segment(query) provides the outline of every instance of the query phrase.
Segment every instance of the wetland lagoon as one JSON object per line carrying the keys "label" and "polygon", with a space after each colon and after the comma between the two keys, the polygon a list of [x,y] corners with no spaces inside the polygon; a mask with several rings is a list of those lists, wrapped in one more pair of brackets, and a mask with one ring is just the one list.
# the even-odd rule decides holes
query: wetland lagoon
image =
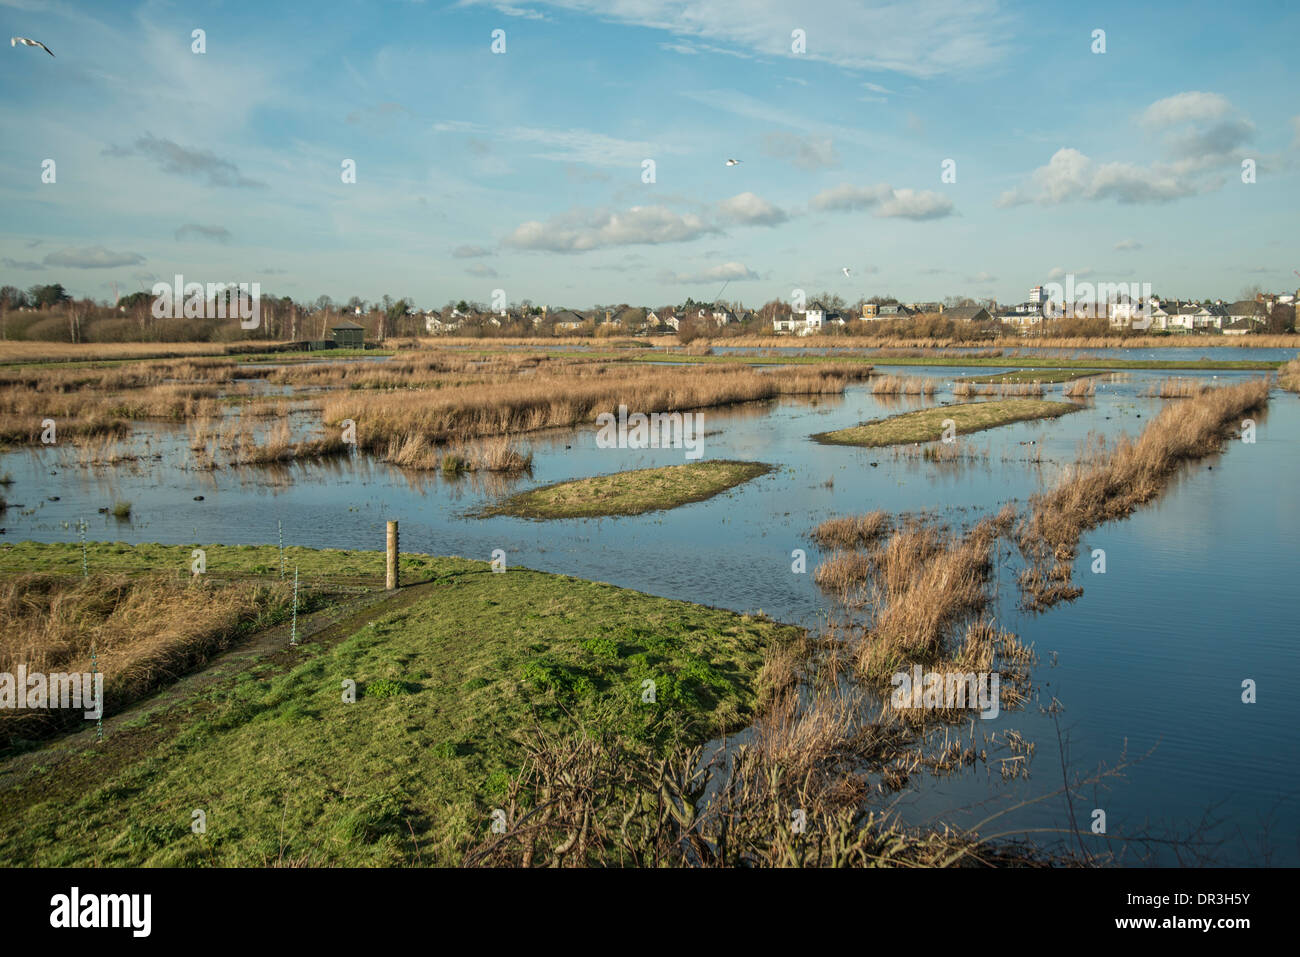
{"label": "wetland lagoon", "polygon": [[[6,366],[9,418],[44,419],[41,401],[63,403],[56,442],[40,442],[38,422],[6,428],[0,567],[12,624],[37,622],[75,651],[32,650],[79,671],[92,645],[134,677],[108,688],[106,789],[140,788],[151,800],[96,819],[126,835],[67,850],[90,832],[47,811],[89,762],[97,731],[69,726],[13,729],[0,772],[6,826],[38,837],[0,847],[11,863],[264,863],[279,851],[277,789],[315,760],[294,810],[290,857],[311,863],[529,863],[533,848],[494,839],[493,814],[524,821],[542,788],[554,794],[556,754],[588,755],[594,777],[613,747],[647,760],[672,754],[681,833],[705,835],[717,816],[803,800],[813,820],[847,819],[910,837],[903,863],[950,859],[1036,863],[1300,865],[1300,774],[1291,758],[1300,711],[1293,603],[1300,504],[1280,490],[1300,466],[1300,401],[1270,378],[1266,402],[1220,419],[1144,473],[1151,488],[1107,490],[1094,515],[1053,538],[1049,495],[1204,404],[1216,390],[1246,389],[1271,374],[1252,369],[1107,369],[1106,361],[1148,359],[1289,361],[1294,351],[1081,350],[1091,374],[1035,384],[1020,365],[916,365],[835,348],[818,364],[785,367],[777,350],[736,352],[767,364],[644,363],[426,347],[389,356],[296,363],[166,360],[80,368]],[[197,850],[186,846],[188,821],[168,821],[157,808],[193,788],[180,771],[144,770],[153,756],[196,753],[178,762],[184,773],[218,779],[255,754],[261,770],[238,785],[248,814],[238,829]],[[973,403],[1032,402],[1070,407],[929,440],[863,446],[816,440],[870,423]],[[1002,708],[915,715],[891,709],[889,673],[954,666],[1003,674]],[[595,416],[620,404],[644,413],[692,410],[698,450],[603,441]],[[318,759],[342,708],[384,708],[371,731],[352,739],[375,786],[345,793],[346,769]],[[819,784],[800,796],[746,792],[764,765],[796,771]],[[859,542],[817,543],[822,522],[882,512],[879,529]],[[386,522],[399,521],[404,588],[386,596],[381,576]],[[149,602],[172,615],[136,638],[149,653],[113,646],[124,615],[148,616]],[[477,409],[532,387],[556,397],[544,410],[522,397],[510,417]],[[612,862],[619,840],[605,832],[568,854]],[[878,834],[815,862],[875,861]],[[741,856],[794,853],[778,838],[751,834]],[[585,807],[576,796],[546,826],[562,836]],[[365,692],[349,705],[331,689],[354,674]],[[201,647],[185,620],[197,601],[205,616]],[[634,863],[673,859],[647,843]],[[188,651],[177,658],[168,637],[184,632]],[[302,594],[288,597],[295,567]]]}

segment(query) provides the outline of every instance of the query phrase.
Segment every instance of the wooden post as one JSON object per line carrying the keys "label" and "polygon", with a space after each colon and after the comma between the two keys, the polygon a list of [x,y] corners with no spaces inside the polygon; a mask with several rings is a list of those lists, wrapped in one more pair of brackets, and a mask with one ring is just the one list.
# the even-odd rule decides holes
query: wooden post
{"label": "wooden post", "polygon": [[397,589],[399,584],[398,565],[399,538],[398,533],[398,521],[392,520],[387,522],[386,586],[389,591]]}

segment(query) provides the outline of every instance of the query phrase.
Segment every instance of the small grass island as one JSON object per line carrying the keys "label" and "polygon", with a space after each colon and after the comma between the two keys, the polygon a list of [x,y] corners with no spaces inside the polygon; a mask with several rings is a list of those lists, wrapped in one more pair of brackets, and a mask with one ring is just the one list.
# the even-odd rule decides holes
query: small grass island
{"label": "small grass island", "polygon": [[665,510],[704,500],[773,470],[773,466],[763,463],[726,460],[707,460],[680,465],[636,470],[562,482],[519,493],[478,512],[479,517],[502,515],[540,519],[574,518],[635,515],[650,511]]}
{"label": "small grass island", "polygon": [[879,447],[909,443],[934,441],[942,437],[944,420],[952,419],[957,434],[968,434],[1015,422],[1055,417],[1078,410],[1080,406],[1074,403],[1033,399],[1006,399],[993,401],[955,404],[908,412],[882,419],[874,420],[852,427],[813,435],[813,439],[821,444]]}

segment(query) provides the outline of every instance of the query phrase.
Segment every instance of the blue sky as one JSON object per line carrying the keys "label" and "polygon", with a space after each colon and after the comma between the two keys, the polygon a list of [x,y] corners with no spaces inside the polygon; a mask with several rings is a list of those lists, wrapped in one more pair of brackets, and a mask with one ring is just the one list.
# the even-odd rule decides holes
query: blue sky
{"label": "blue sky", "polygon": [[[1164,296],[1235,298],[1244,288],[1295,289],[1300,202],[1299,8],[1289,3],[1014,3],[974,0],[905,3],[626,0],[499,3],[323,0],[309,4],[0,0],[6,35],[33,37],[51,48],[6,47],[0,61],[1,284],[60,282],[78,294],[110,299],[181,272],[188,281],[246,281],[295,298],[409,296],[422,306],[493,296],[576,307],[623,301],[658,304],[723,296],[755,305],[798,289],[919,300],[958,294],[1021,301],[1030,286],[1072,273],[1079,279],[1148,283]],[[192,30],[206,31],[206,54],[192,53]],[[56,161],[56,183],[41,183],[43,160]],[[341,163],[356,161],[356,183],[341,182]],[[1255,161],[1256,183],[1242,183],[1242,160]],[[492,53],[493,30],[505,30],[505,53]],[[943,182],[944,160],[955,161],[955,182]],[[1093,53],[1096,29],[1104,30],[1106,53]],[[655,182],[643,182],[643,161],[654,161]],[[793,30],[806,36],[805,52],[793,51]]]}

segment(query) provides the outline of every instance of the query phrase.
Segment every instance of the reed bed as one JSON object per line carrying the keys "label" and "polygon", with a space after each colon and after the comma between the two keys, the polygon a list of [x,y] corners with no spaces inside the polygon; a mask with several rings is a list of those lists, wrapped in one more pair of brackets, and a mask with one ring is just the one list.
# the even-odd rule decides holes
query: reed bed
{"label": "reed bed", "polygon": [[935,380],[913,376],[902,376],[887,375],[871,379],[871,390],[873,395],[918,395],[933,396],[937,390],[937,384]]}
{"label": "reed bed", "polygon": [[383,362],[327,361],[289,364],[267,371],[267,381],[303,387],[388,390],[441,388],[450,385],[468,385],[486,382],[498,382],[539,369],[562,370],[600,363],[596,359],[580,356],[550,357],[541,354],[521,353],[481,353],[439,349],[397,354]]}
{"label": "reed bed", "polygon": [[383,457],[385,461],[401,467],[419,470],[439,470],[446,474],[481,471],[511,473],[529,471],[532,465],[533,453],[517,447],[510,436],[500,436],[469,444],[456,443],[450,446],[441,448],[432,444],[421,435],[413,434],[392,441]]}
{"label": "reed bed", "polygon": [[1284,389],[1294,392],[1300,392],[1300,357],[1290,361],[1281,367],[1278,372],[1278,383]]}
{"label": "reed bed", "polygon": [[979,383],[967,381],[960,381],[954,384],[952,391],[953,395],[960,398],[980,396],[1019,397],[1023,396],[1040,397],[1046,393],[1042,382],[1021,382]]}
{"label": "reed bed", "polygon": [[1179,377],[1168,377],[1158,382],[1152,383],[1141,393],[1145,397],[1150,397],[1166,399],[1173,398],[1191,398],[1201,395],[1210,387],[1205,384],[1191,379]]}
{"label": "reed bed", "polygon": [[1018,545],[1030,564],[1021,577],[1022,602],[1027,609],[1037,610],[1076,596],[1080,591],[1069,584],[1076,548],[1084,531],[1130,514],[1140,505],[1159,496],[1180,464],[1219,452],[1226,436],[1247,416],[1266,407],[1270,388],[1267,379],[1254,379],[1243,383],[1205,390],[1188,401],[1163,409],[1135,441],[1123,436],[1109,449],[1098,443],[1080,459],[1053,490],[1032,500],[1030,510],[1017,529]]}
{"label": "reed bed", "polygon": [[1063,390],[1063,395],[1070,398],[1082,398],[1094,396],[1096,393],[1096,380],[1093,378],[1085,378],[1083,379],[1077,379],[1067,384]]}
{"label": "reed bed", "polygon": [[199,417],[220,414],[222,396],[231,389],[239,371],[232,361],[195,359],[178,362],[129,363],[107,368],[20,367],[0,370],[0,413],[5,419],[0,438],[11,443],[39,444],[44,419],[55,419],[58,437],[78,438],[125,434],[133,420],[187,421]]}
{"label": "reed bed", "polygon": [[324,422],[334,426],[350,418],[356,423],[359,447],[383,455],[397,441],[400,448],[412,435],[436,445],[496,435],[518,434],[549,428],[593,424],[598,412],[617,412],[619,404],[642,413],[694,410],[772,398],[784,394],[840,394],[848,383],[869,377],[870,367],[851,365],[759,371],[722,365],[689,369],[616,366],[579,367],[556,374],[538,373],[526,379],[485,386],[456,386],[398,396],[352,392],[328,396],[324,403]]}
{"label": "reed bed", "polygon": [[[291,605],[291,592],[282,583],[260,584],[217,582],[204,579],[185,581],[160,574],[138,576],[95,574],[83,579],[40,573],[0,580],[0,615],[10,624],[0,648],[0,672],[15,673],[20,663],[31,673],[91,673],[91,649],[95,650],[98,672],[104,676],[105,717],[203,663],[247,634],[282,616]],[[86,725],[81,711],[56,710],[14,711],[0,710],[0,744],[9,745],[19,738],[34,738],[78,724]]]}
{"label": "reed bed", "polygon": [[0,342],[0,362],[114,361],[128,359],[174,358],[211,356],[220,356],[249,351],[250,346],[259,349],[273,349],[284,345],[278,342],[245,342],[241,343],[179,342],[65,343],[41,341],[9,341]]}

